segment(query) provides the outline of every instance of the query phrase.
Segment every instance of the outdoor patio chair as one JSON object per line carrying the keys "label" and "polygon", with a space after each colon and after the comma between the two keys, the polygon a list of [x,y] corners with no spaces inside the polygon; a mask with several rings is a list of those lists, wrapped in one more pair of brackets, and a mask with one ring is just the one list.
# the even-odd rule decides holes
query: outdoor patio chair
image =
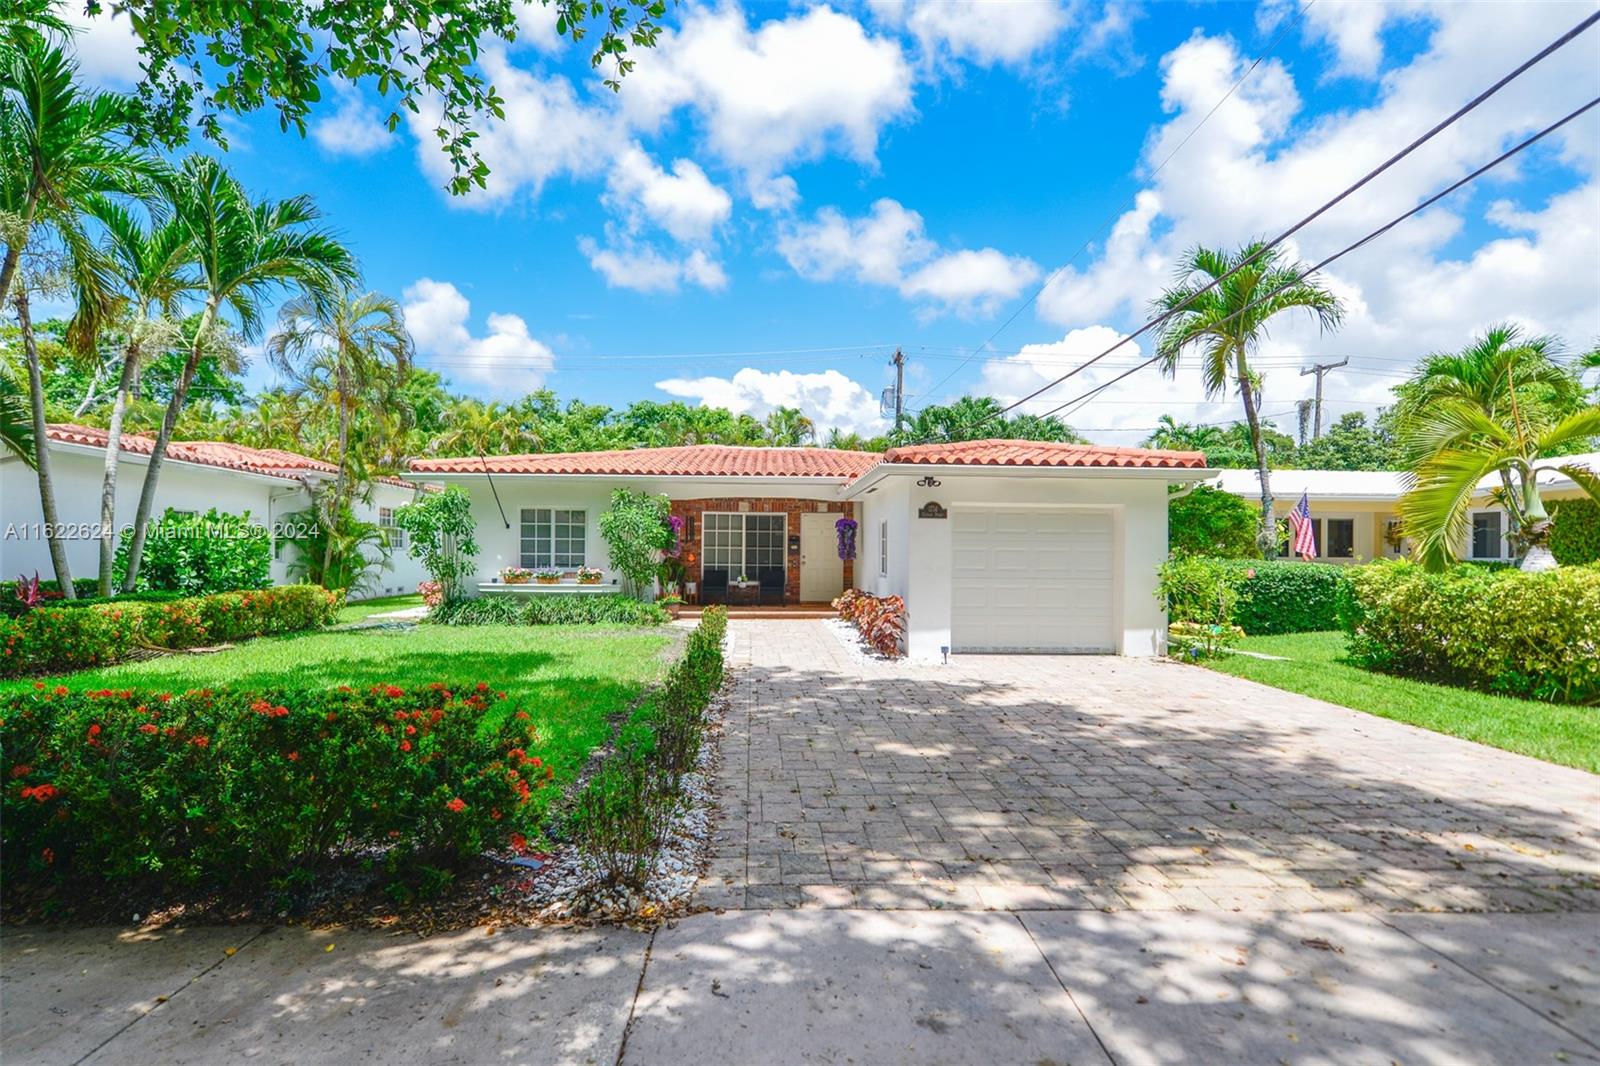
{"label": "outdoor patio chair", "polygon": [[758,576],[759,582],[759,603],[764,606],[770,603],[783,604],[785,597],[786,574],[782,568],[766,568],[761,570]]}
{"label": "outdoor patio chair", "polygon": [[728,596],[729,573],[726,569],[704,569],[702,579],[700,599],[702,604],[708,605],[727,602]]}

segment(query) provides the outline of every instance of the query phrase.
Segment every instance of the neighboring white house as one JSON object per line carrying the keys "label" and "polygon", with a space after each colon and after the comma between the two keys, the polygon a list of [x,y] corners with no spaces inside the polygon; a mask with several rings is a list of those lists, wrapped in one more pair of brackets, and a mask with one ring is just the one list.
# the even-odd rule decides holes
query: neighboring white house
{"label": "neighboring white house", "polygon": [[[1406,490],[1405,474],[1399,471],[1285,470],[1273,470],[1269,478],[1277,515],[1284,516],[1306,495],[1315,530],[1319,561],[1356,563],[1377,558],[1402,558],[1409,552],[1410,542],[1399,536],[1399,500]],[[1496,561],[1512,559],[1506,513],[1489,495],[1500,483],[1498,477],[1483,478],[1469,506],[1470,530],[1456,553],[1463,559]],[[1260,499],[1260,478],[1254,469],[1224,469],[1210,472],[1211,485],[1257,504]],[[1556,470],[1541,471],[1538,480],[1546,503],[1585,496],[1579,486]],[[1600,473],[1600,452],[1562,457],[1561,463],[1576,465]]]}
{"label": "neighboring white house", "polygon": [[[273,531],[290,514],[310,507],[313,490],[333,479],[337,469],[331,464],[292,452],[213,441],[173,441],[162,469],[154,512],[159,517],[167,508],[203,513],[211,509],[243,515]],[[66,538],[68,560],[75,579],[97,574],[100,498],[107,434],[104,429],[67,424],[49,426],[49,447],[60,521],[73,536]],[[53,577],[35,472],[14,455],[0,456],[0,580],[35,573]],[[142,435],[123,435],[116,505],[118,527],[130,522],[137,509],[153,440]],[[353,506],[359,519],[391,527],[395,508],[416,498],[417,484],[386,477],[371,485],[370,498],[358,497]],[[365,596],[411,592],[427,575],[405,550],[403,531],[392,529],[390,568],[379,571]],[[277,584],[291,583],[292,546],[282,540],[274,545],[272,579]]]}
{"label": "neighboring white house", "polygon": [[[502,568],[601,569],[608,584],[616,581],[597,522],[618,486],[666,496],[683,527],[686,589],[695,600],[732,598],[728,585],[743,577],[785,603],[825,602],[849,586],[906,599],[908,654],[918,658],[984,651],[1099,652],[1149,656],[1164,650],[1165,618],[1154,593],[1158,567],[1167,554],[1167,486],[1211,477],[1199,453],[1002,440],[891,449],[883,454],[824,449],[697,446],[602,452],[416,460],[411,477],[465,487],[474,503],[480,584],[493,587]],[[837,523],[845,517],[857,521],[855,559],[840,559]]]}

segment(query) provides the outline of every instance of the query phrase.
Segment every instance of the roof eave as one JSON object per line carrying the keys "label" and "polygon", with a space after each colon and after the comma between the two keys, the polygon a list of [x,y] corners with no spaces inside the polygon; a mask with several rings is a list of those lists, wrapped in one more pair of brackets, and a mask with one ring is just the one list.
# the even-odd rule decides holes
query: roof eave
{"label": "roof eave", "polygon": [[844,496],[854,499],[889,476],[906,475],[1076,478],[1127,480],[1156,480],[1170,482],[1202,481],[1216,473],[1208,468],[1140,466],[1082,466],[1060,465],[897,463],[884,462],[852,482]]}

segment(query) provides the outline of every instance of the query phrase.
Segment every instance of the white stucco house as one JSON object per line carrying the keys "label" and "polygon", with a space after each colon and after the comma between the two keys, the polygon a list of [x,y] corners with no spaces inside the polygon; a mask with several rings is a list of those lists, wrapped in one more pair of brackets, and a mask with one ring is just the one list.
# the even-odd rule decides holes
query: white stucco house
{"label": "white stucco house", "polygon": [[[249,517],[271,531],[288,515],[311,506],[313,491],[336,476],[334,465],[289,451],[250,448],[220,441],[173,441],[161,472],[154,512],[159,517],[167,508],[204,513],[212,508]],[[102,428],[54,423],[47,433],[60,522],[76,535],[66,539],[68,560],[75,578],[93,577],[98,571],[100,496],[108,434]],[[0,578],[12,579],[20,575],[54,575],[47,543],[39,531],[43,520],[36,473],[10,453],[0,456]],[[154,439],[126,433],[122,441],[116,505],[118,526],[133,520]],[[415,498],[420,486],[397,478],[384,478],[371,485],[369,498],[358,497],[353,506],[359,519],[392,528],[394,508]],[[404,532],[392,529],[390,568],[379,571],[367,596],[412,592],[427,575],[404,549]],[[281,541],[274,546],[272,578],[275,583],[291,583],[292,545]]]}
{"label": "white stucco house", "polygon": [[[732,587],[765,592],[782,603],[825,603],[850,585],[907,601],[907,654],[922,659],[985,651],[1091,652],[1152,656],[1164,648],[1165,618],[1155,595],[1156,570],[1167,554],[1167,487],[1211,477],[1200,453],[1004,440],[896,448],[881,454],[826,449],[710,446],[415,460],[411,478],[464,487],[474,503],[480,587],[492,591],[502,568],[601,569],[608,584],[616,581],[597,522],[617,486],[666,496],[683,525],[686,590],[695,603],[728,599]],[[844,517],[857,521],[855,559],[840,559],[837,523]]]}
{"label": "white stucco house", "polygon": [[[1303,494],[1307,497],[1316,535],[1319,562],[1357,563],[1378,558],[1401,558],[1410,553],[1410,542],[1399,535],[1399,500],[1406,490],[1406,475],[1400,471],[1272,470],[1269,482],[1279,516],[1294,508]],[[1507,535],[1509,528],[1504,509],[1490,497],[1501,481],[1495,476],[1481,480],[1469,506],[1470,530],[1457,551],[1458,558],[1485,561],[1509,561],[1513,556]],[[1260,477],[1255,469],[1222,469],[1210,472],[1208,484],[1255,503],[1260,501]],[[1538,474],[1541,493],[1547,504],[1586,496],[1578,485],[1560,472],[1549,469]],[[1561,461],[1600,473],[1600,452],[1562,457]]]}

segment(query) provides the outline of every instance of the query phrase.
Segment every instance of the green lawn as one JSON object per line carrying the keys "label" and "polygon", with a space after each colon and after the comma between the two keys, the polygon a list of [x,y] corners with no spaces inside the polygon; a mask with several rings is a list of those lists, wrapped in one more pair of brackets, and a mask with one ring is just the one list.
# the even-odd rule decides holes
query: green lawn
{"label": "green lawn", "polygon": [[1346,635],[1340,631],[1248,637],[1238,645],[1242,649],[1284,657],[1282,662],[1229,654],[1205,664],[1220,671],[1390,719],[1600,774],[1600,709],[1522,700],[1432,684],[1372,672],[1344,662]]}
{"label": "green lawn", "polygon": [[420,594],[406,594],[364,600],[350,603],[339,610],[338,623],[348,623],[360,621],[375,613],[399,610],[423,605]]}
{"label": "green lawn", "polygon": [[[556,769],[556,784],[563,785],[575,775],[592,749],[608,737],[607,718],[628,706],[665,671],[673,638],[658,630],[565,626],[422,626],[406,630],[373,629],[261,638],[215,654],[181,654],[64,676],[58,680],[75,688],[137,688],[168,691],[228,684],[250,688],[390,684],[408,688],[436,680],[464,687],[484,681],[510,698],[497,706],[497,718],[518,709],[527,711],[539,728],[541,756]],[[0,691],[33,688],[34,678],[0,681]]]}

